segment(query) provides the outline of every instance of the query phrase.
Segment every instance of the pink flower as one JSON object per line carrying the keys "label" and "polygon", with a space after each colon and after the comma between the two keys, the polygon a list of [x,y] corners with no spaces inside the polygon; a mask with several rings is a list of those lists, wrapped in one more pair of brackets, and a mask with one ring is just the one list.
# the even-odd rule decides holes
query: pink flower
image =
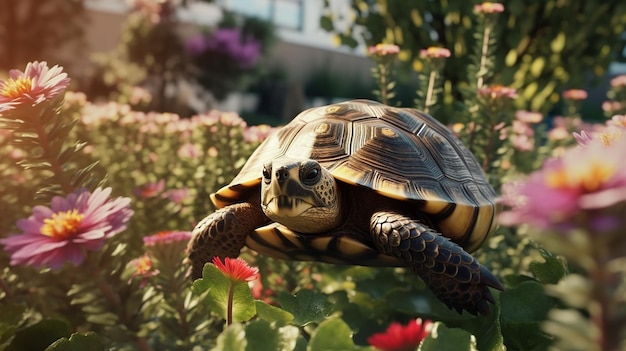
{"label": "pink flower", "polygon": [[252,126],[244,129],[243,134],[244,141],[251,143],[261,142],[267,138],[275,129],[269,125],[265,124],[260,125]]}
{"label": "pink flower", "polygon": [[373,56],[377,56],[380,57],[397,55],[398,54],[400,50],[399,46],[398,46],[394,44],[387,44],[381,43],[374,46],[369,46],[368,49],[368,53]]}
{"label": "pink flower", "polygon": [[563,91],[562,96],[565,99],[578,101],[587,99],[588,95],[588,94],[585,90],[579,89],[569,89],[571,90],[567,90]]}
{"label": "pink flower", "polygon": [[70,80],[67,76],[67,74],[62,72],[63,68],[57,65],[49,69],[46,61],[41,62],[35,61],[36,62],[28,63],[24,72],[14,69],[9,71],[9,78],[4,81],[0,81],[0,112],[7,111],[19,106],[28,105],[34,106],[42,102],[53,98],[65,90],[69,84]]}
{"label": "pink flower", "polygon": [[501,13],[504,11],[504,7],[501,3],[483,2],[483,3],[475,5],[474,8],[474,12],[477,13],[491,14],[496,13]]}
{"label": "pink flower", "polygon": [[154,268],[154,264],[150,255],[146,254],[138,258],[131,260],[128,265],[132,272],[131,279],[141,279],[140,287],[144,287],[147,283],[148,279],[159,274],[159,270]]}
{"label": "pink flower", "polygon": [[429,320],[423,321],[418,318],[418,319],[411,321],[405,326],[395,322],[390,324],[390,325],[385,332],[374,334],[367,339],[368,343],[378,349],[384,351],[414,351],[419,345],[428,335],[432,329],[433,323]]}
{"label": "pink flower", "polygon": [[188,142],[182,145],[177,151],[177,155],[182,158],[188,158],[193,159],[198,158],[202,156],[202,150],[195,144]]}
{"label": "pink flower", "polygon": [[164,194],[167,198],[169,200],[176,204],[182,204],[189,196],[189,189],[187,188],[181,188],[179,189],[171,189],[169,190]]}
{"label": "pink flower", "polygon": [[167,244],[165,245],[183,241],[186,243],[191,239],[192,234],[188,231],[178,231],[170,230],[168,231],[163,231],[151,236],[144,237],[143,240],[145,246],[153,246]]}
{"label": "pink flower", "polygon": [[622,128],[626,128],[626,115],[613,115],[609,121],[607,121],[607,125],[612,126],[620,127]]}
{"label": "pink flower", "polygon": [[134,189],[135,195],[142,198],[152,198],[157,196],[161,194],[165,187],[165,180],[160,180],[157,182],[150,182],[143,185]]}
{"label": "pink flower", "polygon": [[542,121],[543,117],[542,113],[523,110],[516,110],[515,115],[516,119],[522,122],[527,123],[538,123]]}
{"label": "pink flower", "polygon": [[49,267],[55,269],[61,267],[66,261],[76,265],[83,262],[87,251],[99,250],[104,244],[106,240],[123,231],[133,212],[130,208],[130,198],[124,198],[110,199],[111,188],[102,189],[98,188],[92,193],[85,190],[81,190],[63,197],[56,196],[52,199],[50,208],[43,206],[36,206],[33,210],[33,214],[27,219],[22,219],[17,222],[18,228],[22,230],[22,234],[16,234],[0,240],[5,249],[11,256],[11,265],[25,265],[37,267]]}
{"label": "pink flower", "polygon": [[451,56],[451,52],[448,49],[440,47],[429,47],[426,49],[420,50],[420,55],[421,57],[430,58],[447,58]]}
{"label": "pink flower", "polygon": [[503,225],[516,225],[527,223],[540,229],[564,230],[572,226],[576,217],[585,212],[588,218],[593,217],[596,210],[611,206],[619,202],[626,201],[626,166],[623,161],[626,157],[626,139],[622,138],[607,146],[596,140],[589,141],[585,147],[567,149],[560,158],[549,159],[540,170],[533,173],[518,186],[503,188],[504,203],[515,204],[510,210],[503,212],[499,219]]}
{"label": "pink flower", "polygon": [[610,80],[610,83],[611,87],[626,87],[626,73],[625,75],[621,75],[617,76]]}
{"label": "pink flower", "polygon": [[219,257],[213,257],[212,263],[225,275],[233,282],[248,282],[252,281],[257,277],[258,273],[258,268],[249,266],[247,262],[240,258],[232,258],[226,257],[223,264]]}
{"label": "pink flower", "polygon": [[494,85],[492,86],[488,86],[480,88],[476,91],[478,95],[484,97],[488,97],[492,99],[500,99],[504,98],[513,99],[518,97],[517,93],[515,88],[508,87],[500,85]]}

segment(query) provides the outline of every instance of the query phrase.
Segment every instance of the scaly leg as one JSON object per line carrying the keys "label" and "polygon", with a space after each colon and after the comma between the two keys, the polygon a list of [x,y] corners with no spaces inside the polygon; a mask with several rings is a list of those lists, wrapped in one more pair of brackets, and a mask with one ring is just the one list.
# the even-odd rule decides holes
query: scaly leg
{"label": "scaly leg", "polygon": [[215,256],[222,257],[235,257],[239,256],[241,248],[245,245],[246,237],[257,228],[265,224],[269,221],[258,205],[253,205],[249,203],[240,203],[225,207],[214,212],[200,221],[192,232],[192,238],[188,245],[188,257],[192,267],[191,278],[196,279],[201,277],[204,264],[211,261]]}
{"label": "scaly leg", "polygon": [[375,244],[383,253],[397,257],[407,264],[413,271],[419,275],[440,300],[460,313],[464,309],[473,314],[489,314],[488,302],[495,303],[494,299],[488,287],[492,287],[501,290],[505,289],[494,275],[461,247],[442,235],[433,230],[419,221],[394,212],[376,212],[371,219],[370,226]]}

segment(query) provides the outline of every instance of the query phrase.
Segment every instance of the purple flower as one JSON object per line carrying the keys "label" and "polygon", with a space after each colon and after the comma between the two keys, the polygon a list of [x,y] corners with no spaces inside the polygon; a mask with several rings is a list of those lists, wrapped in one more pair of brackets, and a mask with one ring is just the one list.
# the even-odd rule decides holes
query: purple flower
{"label": "purple flower", "polygon": [[33,209],[33,213],[29,218],[18,220],[17,225],[23,232],[0,240],[0,244],[4,245],[4,249],[11,255],[11,265],[24,265],[36,267],[49,267],[55,270],[68,261],[77,266],[85,259],[86,251],[98,250],[104,245],[105,241],[124,230],[133,212],[130,208],[130,198],[124,198],[110,199],[111,188],[102,189],[98,188],[92,194],[84,189],[63,197],[57,196],[52,199],[50,208],[43,206],[37,206]]}
{"label": "purple flower", "polygon": [[235,62],[242,68],[250,68],[256,64],[261,54],[261,45],[255,38],[248,36],[244,36],[240,28],[218,28],[213,32],[211,36],[207,37],[201,35],[193,37],[187,40],[186,45],[187,50],[191,55],[196,56],[200,55],[206,52],[217,52],[225,55]]}

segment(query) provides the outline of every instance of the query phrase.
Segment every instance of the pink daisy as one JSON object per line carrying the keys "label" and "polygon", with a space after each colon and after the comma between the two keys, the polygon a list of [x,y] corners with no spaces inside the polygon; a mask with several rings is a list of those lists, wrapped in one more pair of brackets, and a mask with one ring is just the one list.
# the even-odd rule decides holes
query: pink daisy
{"label": "pink daisy", "polygon": [[0,112],[7,111],[22,105],[29,105],[33,106],[45,101],[53,98],[65,90],[69,84],[70,80],[67,76],[67,74],[62,72],[63,68],[57,65],[49,69],[45,61],[40,62],[36,61],[31,63],[28,63],[24,72],[14,69],[9,71],[9,78],[4,81],[0,81]]}
{"label": "pink daisy", "polygon": [[33,213],[29,218],[18,220],[17,225],[23,232],[0,240],[5,250],[11,255],[11,265],[24,265],[36,267],[49,267],[55,270],[68,261],[77,266],[85,259],[86,251],[98,250],[104,245],[105,241],[124,230],[133,212],[130,208],[130,198],[124,198],[110,199],[111,188],[102,189],[98,188],[92,193],[86,190],[80,190],[65,197],[56,196],[52,199],[50,207],[37,206],[33,209]]}

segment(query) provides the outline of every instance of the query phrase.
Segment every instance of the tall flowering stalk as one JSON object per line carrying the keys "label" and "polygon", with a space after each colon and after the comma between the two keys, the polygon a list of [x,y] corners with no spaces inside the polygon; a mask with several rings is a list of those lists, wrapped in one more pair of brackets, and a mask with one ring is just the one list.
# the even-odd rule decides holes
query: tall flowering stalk
{"label": "tall flowering stalk", "polygon": [[95,166],[95,162],[80,168],[74,158],[87,144],[78,142],[70,145],[64,144],[76,121],[60,114],[63,103],[63,93],[69,84],[69,79],[59,66],[49,68],[46,62],[35,62],[28,64],[24,71],[11,70],[8,79],[0,82],[0,128],[4,128],[12,131],[11,143],[27,152],[19,163],[23,168],[38,172],[43,181],[37,193],[37,198],[47,203],[53,196],[68,194],[93,182],[91,171]]}
{"label": "tall flowering stalk", "polygon": [[385,104],[389,104],[392,99],[395,98],[395,82],[393,79],[393,65],[400,49],[397,45],[391,44],[376,44],[378,45],[368,47],[368,52],[375,62],[376,65],[372,68],[372,74],[377,82],[378,88],[373,91],[374,94],[381,103]]}
{"label": "tall flowering stalk", "polygon": [[[548,160],[541,169],[533,173],[524,181],[504,187],[503,202],[511,208],[500,216],[500,222],[505,225],[529,225],[533,230],[535,239],[557,254],[565,256],[571,264],[577,267],[580,274],[572,274],[561,281],[559,285],[549,290],[574,309],[565,311],[553,310],[550,314],[551,319],[546,325],[547,332],[560,337],[561,347],[591,350],[619,350],[624,341],[620,332],[626,328],[626,302],[623,298],[624,282],[626,278],[623,262],[626,257],[626,242],[622,231],[626,224],[623,211],[626,207],[626,167],[623,161],[626,157],[626,138],[621,137],[607,145],[600,139],[590,140],[584,145],[568,149],[561,157]],[[585,338],[572,338],[586,323],[588,334]],[[572,339],[579,341],[589,339],[589,345],[570,345]],[[589,320],[579,313],[581,309],[590,315]]]}
{"label": "tall flowering stalk", "polygon": [[439,47],[430,47],[420,51],[420,56],[423,60],[423,66],[419,75],[420,89],[418,92],[418,98],[415,102],[416,108],[420,109],[427,113],[432,113],[431,109],[437,102],[437,97],[440,92],[441,74],[446,58],[450,57],[450,52],[448,49]]}
{"label": "tall flowering stalk", "polygon": [[478,16],[478,39],[476,43],[481,46],[474,57],[479,59],[473,63],[477,65],[475,74],[476,76],[476,89],[482,88],[490,72],[492,72],[495,47],[495,24],[498,14],[504,12],[504,6],[499,3],[485,2],[474,6],[474,11]]}

